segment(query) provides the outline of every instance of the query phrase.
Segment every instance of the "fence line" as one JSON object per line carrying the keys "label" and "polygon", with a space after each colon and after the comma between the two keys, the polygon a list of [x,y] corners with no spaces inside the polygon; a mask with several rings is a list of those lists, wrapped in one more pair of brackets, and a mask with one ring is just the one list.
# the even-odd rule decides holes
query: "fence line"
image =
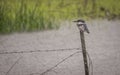
{"label": "fence line", "polygon": [[30,75],[38,74],[41,75],[46,75],[44,74],[52,70],[59,65],[68,59],[72,57],[76,54],[81,52],[82,51],[78,51],[76,52],[75,52],[72,54],[63,59],[55,65],[52,67],[41,73],[31,73]]}
{"label": "fence line", "polygon": [[19,61],[22,57],[19,57],[15,62],[6,73],[5,75],[8,75],[9,73],[12,69]]}
{"label": "fence line", "polygon": [[64,49],[49,49],[43,50],[45,49],[41,50],[37,50],[25,51],[19,51],[7,52],[1,52],[0,54],[19,54],[22,53],[20,54],[25,53],[33,53],[37,52],[35,53],[40,52],[48,52],[61,51],[68,51],[81,50],[80,48],[68,48]]}

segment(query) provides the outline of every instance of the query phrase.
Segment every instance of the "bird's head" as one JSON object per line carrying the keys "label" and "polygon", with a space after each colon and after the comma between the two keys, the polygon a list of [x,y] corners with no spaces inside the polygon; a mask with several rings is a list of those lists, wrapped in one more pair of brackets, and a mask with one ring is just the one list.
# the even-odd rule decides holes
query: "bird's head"
{"label": "bird's head", "polygon": [[75,21],[72,21],[76,23],[80,31],[84,32],[85,30],[88,34],[89,32],[89,31],[84,20],[80,19]]}
{"label": "bird's head", "polygon": [[85,23],[85,21],[81,19],[77,20],[72,22],[80,22]]}

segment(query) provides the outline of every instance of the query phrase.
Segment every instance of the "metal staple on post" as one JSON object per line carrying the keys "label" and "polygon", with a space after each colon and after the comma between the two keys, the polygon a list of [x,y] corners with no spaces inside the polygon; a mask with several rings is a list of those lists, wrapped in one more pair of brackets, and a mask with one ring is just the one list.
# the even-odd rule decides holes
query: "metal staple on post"
{"label": "metal staple on post", "polygon": [[84,32],[87,31],[85,32],[89,33],[89,31],[86,25],[84,20],[78,20],[73,22],[76,22],[80,32],[81,43],[83,56],[84,66],[85,71],[85,75],[89,75],[89,71],[87,59],[86,47],[85,42]]}

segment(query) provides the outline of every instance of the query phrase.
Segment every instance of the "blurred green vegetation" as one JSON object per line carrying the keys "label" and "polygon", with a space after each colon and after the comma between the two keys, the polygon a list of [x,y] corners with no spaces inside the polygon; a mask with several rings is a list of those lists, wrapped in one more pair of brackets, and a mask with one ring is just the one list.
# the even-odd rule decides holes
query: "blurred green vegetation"
{"label": "blurred green vegetation", "polygon": [[43,30],[59,28],[59,23],[60,21],[69,20],[76,18],[82,18],[87,19],[87,18],[91,19],[102,18],[114,19],[115,18],[120,19],[120,1],[118,0],[0,0],[0,33],[6,33],[17,32],[30,31],[34,31]]}

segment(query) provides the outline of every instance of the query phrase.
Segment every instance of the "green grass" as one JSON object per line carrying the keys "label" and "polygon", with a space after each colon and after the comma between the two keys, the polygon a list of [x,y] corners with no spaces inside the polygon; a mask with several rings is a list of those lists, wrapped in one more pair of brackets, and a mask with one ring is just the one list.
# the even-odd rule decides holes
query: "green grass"
{"label": "green grass", "polygon": [[74,19],[75,18],[81,18],[86,19],[91,18],[89,19],[98,18],[107,18],[109,19],[118,18],[119,20],[120,16],[120,1],[118,0],[94,0],[95,1],[93,4],[93,0],[89,0],[88,1],[85,6],[85,0],[0,0],[0,33],[7,33],[16,32],[31,31],[35,31],[51,29],[55,29],[59,28],[59,24],[61,21]]}

